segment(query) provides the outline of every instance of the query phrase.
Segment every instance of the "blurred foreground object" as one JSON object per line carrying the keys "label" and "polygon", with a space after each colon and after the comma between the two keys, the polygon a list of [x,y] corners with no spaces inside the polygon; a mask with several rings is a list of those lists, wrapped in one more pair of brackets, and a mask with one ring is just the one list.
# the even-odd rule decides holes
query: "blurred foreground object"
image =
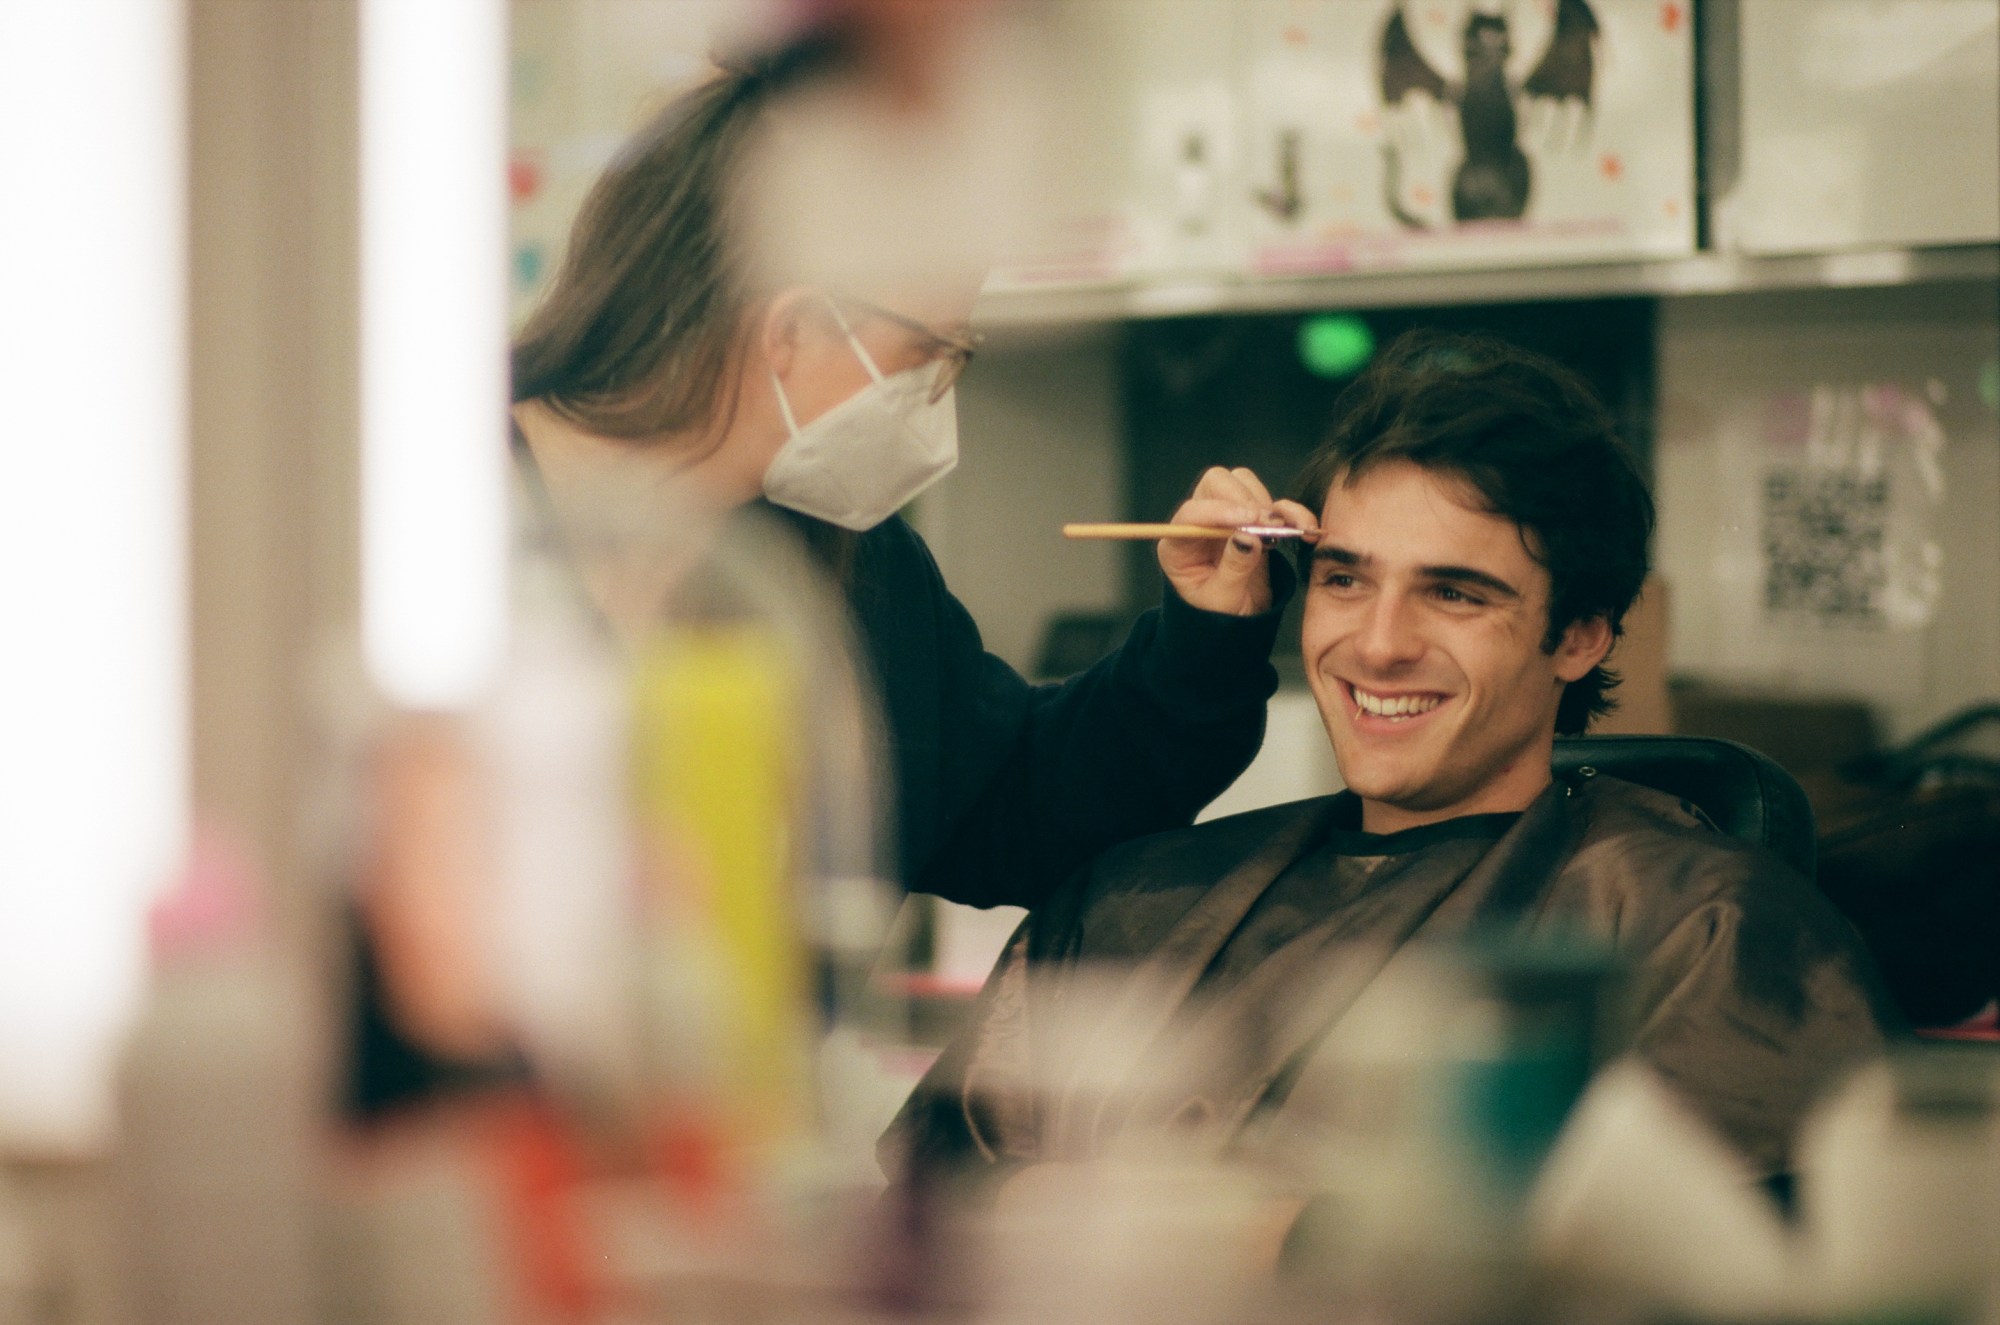
{"label": "blurred foreground object", "polygon": [[[496,689],[479,709],[458,719],[408,714],[389,720],[372,794],[376,827],[364,898],[392,1016],[414,1044],[462,1067],[463,1090],[386,1120],[385,1137],[428,1118],[460,1133],[460,1149],[429,1150],[441,1179],[495,1185],[504,1244],[538,1249],[514,1264],[526,1301],[592,1313],[661,1293],[687,1273],[757,1278],[776,1244],[799,1248],[836,1231],[805,1216],[804,1207],[878,1185],[865,1145],[890,1109],[871,1058],[906,1035],[895,1006],[870,981],[898,895],[885,868],[879,734],[832,591],[788,532],[753,510],[712,522],[652,491],[601,493],[594,520],[565,526],[563,547],[535,546],[520,567],[514,648]],[[634,606],[622,642],[594,603]],[[589,593],[565,569],[572,557],[595,573]]]}
{"label": "blurred foreground object", "polygon": [[1576,1288],[1700,1319],[1758,1318],[1778,1312],[1790,1289],[1791,1253],[1780,1215],[1734,1150],[1688,1109],[1666,1080],[1643,1063],[1628,1060],[1598,1076],[1554,1148],[1527,1205],[1527,1235],[1540,1262],[1554,1266]]}
{"label": "blurred foreground object", "polygon": [[475,754],[469,749],[463,721],[444,714],[416,713],[392,718],[376,741],[368,767],[369,814],[361,902],[374,936],[375,959],[392,994],[398,1023],[411,1038],[453,1059],[470,1060],[502,1052],[506,1042],[483,942],[491,853],[486,837],[491,822]]}
{"label": "blurred foreground object", "polygon": [[1054,126],[1044,51],[1047,24],[1033,7],[982,0],[851,0],[825,7],[820,21],[795,40],[835,42],[847,57],[844,70],[794,94],[758,141],[746,165],[741,230],[747,268],[771,288],[800,281],[850,290],[932,290],[978,283],[997,254],[1026,231],[1048,188],[1046,170]]}
{"label": "blurred foreground object", "polygon": [[313,1093],[312,1034],[306,988],[284,974],[258,913],[259,882],[242,850],[213,829],[198,835],[186,872],[151,911],[154,987],[123,1053],[119,1078],[119,1133],[110,1164],[122,1295],[130,1319],[156,1325],[205,1325],[222,1320],[304,1325],[319,1318],[314,1212],[321,1119]]}
{"label": "blurred foreground object", "polygon": [[441,709],[462,708],[492,682],[506,631],[507,470],[501,435],[506,382],[504,265],[507,11],[501,0],[360,0],[360,204],[362,644],[374,682],[399,705]]}
{"label": "blurred foreground object", "polygon": [[1728,1150],[1677,1102],[1666,1083],[1638,1064],[1624,1064],[1596,1081],[1551,1159],[1528,1209],[1537,1254],[1576,1291],[1671,1318],[1984,1321],[2000,1303],[2000,1057],[1981,1049],[1917,1045],[1862,1069],[1821,1101],[1801,1136],[1796,1219],[1786,1222]]}
{"label": "blurred foreground object", "polygon": [[75,0],[75,4],[0,4],[0,121],[13,127],[5,161],[9,205],[0,211],[0,247],[12,260],[0,337],[0,389],[14,406],[8,483],[0,494],[0,605],[8,647],[0,651],[0,730],[0,1065],[0,1155],[85,1156],[100,1152],[113,1135],[111,1076],[118,1046],[145,991],[145,909],[185,852],[189,807],[186,480],[186,53],[182,5],[173,0]]}
{"label": "blurred foreground object", "polygon": [[885,102],[921,113],[954,96],[960,61],[976,56],[976,47],[991,39],[991,29],[1003,16],[1006,0],[820,0],[795,6],[803,12],[816,13],[819,24],[846,30],[864,76]]}
{"label": "blurred foreground object", "polygon": [[[1461,958],[1426,967],[1403,965],[1392,997],[1376,999],[1365,1026],[1341,1026],[1303,1163],[1265,1164],[1254,1154],[1196,1155],[1168,1130],[1080,1162],[1032,1165],[1007,1179],[990,1211],[974,1217],[976,1255],[995,1318],[1051,1321],[1374,1320],[1433,1322],[1528,1320],[1910,1320],[1983,1323],[2000,1303],[2000,1058],[1979,1048],[1914,1046],[1860,1070],[1817,1103],[1799,1146],[1796,1211],[1789,1215],[1735,1151],[1654,1069],[1629,1055],[1612,1060],[1577,1100],[1573,1035],[1540,999],[1505,1000],[1512,1010],[1496,1018],[1490,996],[1541,963],[1500,962],[1498,985]],[[1118,1013],[1102,985],[1068,1009],[1082,1030]],[[1530,1127],[1493,1126],[1541,1100],[1561,1103]],[[1146,1106],[1128,1090],[1098,1095],[1100,1109]],[[1270,1254],[1283,1237],[1276,1279]]]}
{"label": "blurred foreground object", "polygon": [[803,938],[790,891],[794,832],[789,800],[797,778],[791,737],[801,719],[801,678],[790,674],[778,642],[756,624],[722,621],[671,628],[649,643],[638,665],[634,701],[634,797],[640,830],[639,862],[649,909],[657,911],[641,985],[682,1028],[680,1049],[663,1060],[669,1094],[686,1092],[687,1133],[665,1144],[765,1145],[801,1126],[810,1115],[805,1057],[809,1031]]}
{"label": "blurred foreground object", "polygon": [[[1061,988],[1028,989],[1028,1016],[1014,1027],[1035,1050],[1025,1075],[996,1061],[971,1067],[982,1088],[969,1102],[914,1099],[914,1108],[969,1112],[985,1153],[958,1163],[928,1143],[945,1128],[890,1133],[909,1174],[965,1194],[993,1305],[1003,1319],[1205,1321],[1266,1310],[1404,1320],[1502,1319],[1547,1301],[1519,1219],[1530,1186],[1598,1058],[1617,1042],[1612,962],[1594,950],[1498,942],[1412,944],[1376,977],[1383,955],[1372,945],[1344,945],[1323,983],[1304,981],[1291,1005],[1230,1022],[1222,995],[1175,1005],[1170,979],[1131,979],[1114,963],[1080,971]],[[1355,995],[1354,967],[1367,987],[1349,1013],[1320,1037],[1310,1063],[1270,1066],[1272,1046],[1314,1029],[1325,1005]],[[1287,1107],[1258,1114],[1231,1097],[1244,1071],[1264,1076]],[[1154,1038],[1162,1010],[1182,1032],[1177,1041]],[[1050,1139],[1038,1148],[1026,1140],[1037,1125]]]}
{"label": "blurred foreground object", "polygon": [[1310,1198],[1285,1247],[1285,1266],[1312,1294],[1421,1319],[1455,1319],[1482,1312],[1531,1313],[1547,1290],[1529,1256],[1521,1214],[1529,1192],[1597,1063],[1618,1051],[1627,1032],[1616,1014],[1622,969],[1612,954],[1591,947],[1493,936],[1469,943],[1419,945],[1388,966],[1327,1036],[1321,1052],[1290,1087],[1294,1105],[1261,1139],[1304,1156],[1302,1194]]}
{"label": "blurred foreground object", "polygon": [[2000,1053],[1987,1046],[1926,1045],[1913,1047],[1857,1074],[1819,1110],[1803,1139],[1801,1151],[1801,1216],[1808,1244],[1804,1267],[1826,1318],[1919,1318],[1977,1320],[2000,1308]]}

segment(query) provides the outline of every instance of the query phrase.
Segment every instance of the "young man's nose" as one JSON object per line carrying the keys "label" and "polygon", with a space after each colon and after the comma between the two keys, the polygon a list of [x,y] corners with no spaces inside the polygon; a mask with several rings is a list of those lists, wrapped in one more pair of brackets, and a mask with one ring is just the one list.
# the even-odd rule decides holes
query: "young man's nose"
{"label": "young man's nose", "polygon": [[1423,651],[1424,646],[1410,605],[1397,595],[1384,593],[1376,597],[1370,604],[1356,636],[1356,650],[1359,660],[1370,668],[1387,670],[1414,661]]}

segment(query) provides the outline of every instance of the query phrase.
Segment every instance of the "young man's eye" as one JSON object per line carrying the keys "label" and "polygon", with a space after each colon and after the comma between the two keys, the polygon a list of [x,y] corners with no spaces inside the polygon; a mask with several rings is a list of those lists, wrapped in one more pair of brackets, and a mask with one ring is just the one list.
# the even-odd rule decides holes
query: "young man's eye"
{"label": "young man's eye", "polygon": [[1350,572],[1330,568],[1321,572],[1316,582],[1319,586],[1344,590],[1354,586],[1355,578]]}
{"label": "young man's eye", "polygon": [[1447,584],[1437,586],[1434,591],[1435,596],[1440,600],[1449,604],[1477,606],[1483,604],[1483,600],[1455,586]]}

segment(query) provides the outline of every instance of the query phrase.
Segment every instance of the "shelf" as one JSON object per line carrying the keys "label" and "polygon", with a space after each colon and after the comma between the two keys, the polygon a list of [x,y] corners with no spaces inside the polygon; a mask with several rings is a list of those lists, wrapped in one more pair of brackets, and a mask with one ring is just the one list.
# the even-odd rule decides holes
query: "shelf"
{"label": "shelf", "polygon": [[1682,258],[1489,269],[1397,270],[1295,278],[1205,277],[998,291],[981,295],[974,320],[986,328],[1149,319],[1191,315],[1488,303],[1623,296],[1673,297],[1751,292],[1906,286],[1984,280],[2000,282],[2000,244],[1944,247],[1866,249],[1828,253],[1768,256],[1704,253]]}

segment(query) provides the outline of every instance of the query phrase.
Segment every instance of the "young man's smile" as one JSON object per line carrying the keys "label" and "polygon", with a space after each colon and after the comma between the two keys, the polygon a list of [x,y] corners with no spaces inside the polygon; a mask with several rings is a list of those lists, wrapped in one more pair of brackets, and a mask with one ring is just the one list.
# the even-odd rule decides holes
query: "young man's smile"
{"label": "young man's smile", "polygon": [[1357,720],[1371,717],[1385,720],[1392,723],[1405,723],[1410,719],[1430,713],[1445,702],[1446,696],[1428,692],[1383,693],[1365,689],[1350,683],[1343,683],[1356,708]]}

